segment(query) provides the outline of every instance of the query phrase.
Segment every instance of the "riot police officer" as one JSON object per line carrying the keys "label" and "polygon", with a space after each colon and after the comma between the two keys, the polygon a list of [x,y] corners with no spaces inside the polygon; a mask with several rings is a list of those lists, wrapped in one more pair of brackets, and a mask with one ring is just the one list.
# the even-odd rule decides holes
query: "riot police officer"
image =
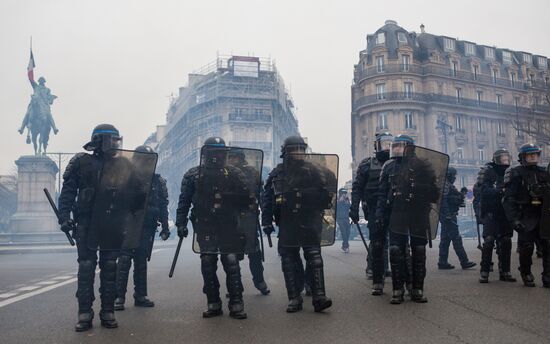
{"label": "riot police officer", "polygon": [[[69,161],[63,176],[63,185],[59,199],[59,222],[61,226],[61,230],[67,233],[72,230],[77,243],[78,278],[76,295],[78,302],[78,321],[75,327],[76,332],[86,331],[91,328],[94,315],[92,307],[94,299],[94,286],[95,272],[98,259],[97,250],[91,247],[88,242],[90,238],[90,226],[95,194],[99,187],[101,172],[107,152],[113,148],[119,148],[122,140],[118,130],[111,124],[100,124],[93,129],[91,141],[84,145],[84,149],[93,153],[78,153]],[[118,252],[114,251],[99,251],[101,309],[100,313],[101,325],[107,328],[114,328],[118,326],[114,313],[114,302],[116,294],[116,260]],[[73,212],[74,222],[71,218],[70,213]]]}
{"label": "riot police officer", "polygon": [[550,208],[547,204],[550,200],[550,177],[544,167],[538,166],[542,149],[536,145],[529,143],[520,147],[518,156],[520,165],[507,170],[504,179],[504,196],[502,203],[507,217],[513,229],[518,233],[519,269],[524,285],[528,287],[535,287],[534,277],[531,271],[532,257],[534,251],[535,241],[540,240],[542,245],[543,263],[542,283],[545,288],[550,288],[550,225],[548,212]]}
{"label": "riot police officer", "polygon": [[[259,219],[256,213],[257,209],[252,209],[254,210],[248,213],[244,216],[251,217],[251,221],[254,221],[257,229],[257,233],[254,246],[254,250],[248,253],[249,266],[254,286],[259,290],[262,295],[268,295],[270,292],[264,277],[263,254],[257,235],[261,235]],[[246,175],[247,179],[250,183],[250,189],[256,189],[255,181],[261,178],[255,168],[249,165],[242,150],[236,150],[231,152],[229,157],[231,165],[237,167]],[[255,208],[259,207],[261,186],[255,190],[256,204]]]}
{"label": "riot police officer", "polygon": [[[390,233],[390,258],[393,292],[391,300],[391,304],[399,304],[404,301],[405,267],[407,242],[410,243],[412,259],[412,289],[410,295],[413,302],[424,303],[428,301],[424,294],[424,281],[426,273],[426,246],[435,229],[430,227],[430,213],[433,207],[437,204],[443,191],[438,187],[435,169],[446,170],[449,158],[442,159],[443,154],[414,146],[414,140],[408,135],[397,135],[393,141],[391,151],[391,159],[384,164],[381,172],[376,211],[376,222],[377,230],[383,230],[387,223]],[[419,159],[417,150],[429,152],[423,155],[431,154],[433,158]]]}
{"label": "riot police officer", "polygon": [[[159,224],[163,227],[159,235],[163,240],[167,240],[170,235],[168,223],[168,193],[165,179],[160,176],[160,174],[155,174],[153,177],[151,190],[149,196],[148,207],[145,218],[140,247],[132,250],[122,250],[118,258],[117,265],[117,296],[115,300],[115,310],[119,311],[124,310],[124,306],[130,268],[134,260],[134,305],[138,307],[154,307],[154,302],[147,298],[147,260],[151,257],[154,239]],[[154,153],[154,150],[148,146],[143,145],[136,148],[136,152]]]}
{"label": "riot police officer", "polygon": [[347,195],[347,191],[345,188],[341,188],[338,192],[337,209],[337,221],[342,241],[342,245],[341,248],[344,253],[349,253],[349,247],[350,227],[349,219],[348,215],[350,207],[350,201]]}
{"label": "riot police officer", "polygon": [[383,164],[390,158],[390,150],[393,140],[393,136],[388,132],[383,132],[376,135],[374,146],[375,156],[364,159],[358,166],[352,188],[352,198],[349,216],[354,223],[358,223],[359,219],[359,203],[361,203],[364,216],[368,222],[371,251],[371,257],[367,257],[367,274],[370,266],[372,269],[373,280],[372,295],[382,295],[384,284],[384,277],[385,273],[388,269],[388,234],[386,228],[379,228],[375,226],[376,218],[376,205],[378,196],[379,180]]}
{"label": "riot police officer", "polygon": [[[210,226],[219,227],[230,226],[207,214],[210,209],[205,209],[198,201],[200,170],[198,166],[192,168],[185,173],[182,180],[176,219],[177,234],[181,238],[187,237],[189,232],[187,227],[189,210],[191,209],[191,220],[196,233],[202,224],[209,230],[217,230]],[[201,242],[209,238],[204,237],[197,239],[201,249],[201,270],[203,278],[203,292],[207,298],[207,309],[203,314],[204,319],[219,316],[223,314],[219,290],[220,284],[216,273],[217,269],[218,254],[214,253],[218,247],[209,250],[208,243]],[[237,319],[246,319],[248,315],[244,312],[243,289],[239,262],[243,257],[235,253],[224,253],[219,254],[226,276],[226,283],[229,295],[229,305],[230,317]],[[235,169],[229,169],[225,165],[222,169],[231,180],[228,184],[232,184],[236,187],[247,188],[244,177],[236,176],[239,172]],[[204,143],[205,147],[221,148],[225,147],[225,141],[220,137],[210,137]],[[217,164],[224,164],[223,157],[211,157],[210,160]],[[202,246],[207,247],[203,253]],[[198,209],[202,209],[199,214]],[[223,202],[228,200],[219,200]]]}
{"label": "riot police officer", "polygon": [[506,169],[511,165],[511,159],[509,151],[505,149],[498,149],[493,155],[493,160],[482,167],[478,175],[478,182],[481,187],[480,213],[483,225],[483,240],[481,266],[479,283],[488,283],[491,266],[493,249],[496,241],[498,246],[499,276],[501,281],[514,282],[517,280],[510,274],[510,266],[513,230],[506,218],[505,212],[501,202],[504,192],[504,176]]}
{"label": "riot police officer", "polygon": [[[284,207],[292,207],[284,202],[282,186],[288,179],[299,179],[306,176],[288,176],[284,164],[278,164],[270,173],[264,186],[264,191],[262,195],[262,227],[267,236],[274,232],[273,221],[279,226],[279,234],[278,251],[281,258],[282,268],[289,301],[286,311],[290,313],[301,311],[303,302],[301,292],[304,287],[304,275],[300,255],[300,247],[303,251],[307,266],[305,275],[307,283],[311,289],[312,297],[312,302],[315,312],[320,312],[332,306],[332,300],[326,296],[325,290],[323,261],[319,242],[308,245],[286,246],[282,243],[281,237],[283,229],[281,225]],[[308,147],[302,137],[296,136],[286,138],[281,148],[281,159],[290,155],[303,155]],[[305,223],[295,226],[290,225],[287,231],[295,233],[299,233],[302,227],[320,226],[322,213],[317,209],[305,209],[301,217],[315,222],[315,224]],[[319,174],[319,167],[303,163],[305,170]],[[322,228],[313,228],[314,231],[320,231]],[[314,198],[323,198],[319,196]]]}
{"label": "riot police officer", "polygon": [[473,268],[477,264],[469,260],[463,244],[459,231],[457,219],[458,212],[460,207],[464,207],[464,203],[465,197],[462,193],[458,191],[454,185],[456,178],[457,170],[453,167],[449,167],[447,173],[447,178],[444,189],[440,215],[441,229],[441,236],[439,248],[439,257],[438,268],[444,270],[455,268],[448,262],[449,248],[451,241],[463,269]]}

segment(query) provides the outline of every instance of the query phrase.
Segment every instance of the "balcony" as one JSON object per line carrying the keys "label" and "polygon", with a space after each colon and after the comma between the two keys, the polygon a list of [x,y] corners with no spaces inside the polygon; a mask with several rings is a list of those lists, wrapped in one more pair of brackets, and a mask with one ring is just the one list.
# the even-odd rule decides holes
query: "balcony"
{"label": "balcony", "polygon": [[[475,82],[520,90],[525,90],[527,87],[527,83],[517,80],[513,82],[507,78],[494,78],[493,76],[485,74],[475,73],[465,70],[454,70],[450,67],[446,66],[437,66],[431,65],[427,66],[395,64],[385,64],[381,72],[376,65],[368,67],[365,69],[357,69],[354,74],[355,83],[358,83],[364,79],[378,76],[386,74],[398,73],[424,75],[433,75],[453,78],[459,80]],[[538,87],[542,87],[543,80],[539,80],[541,81],[535,85]]]}
{"label": "balcony", "polygon": [[259,123],[257,122],[266,123],[271,123],[271,119],[272,119],[270,115],[248,114],[238,114],[233,113],[229,114],[229,121],[232,122],[248,122]]}
{"label": "balcony", "polygon": [[[384,93],[384,99],[377,99],[381,96],[375,94],[361,97],[355,100],[353,104],[353,110],[356,111],[362,107],[378,104],[383,104],[386,102],[396,102],[394,101],[409,102],[440,103],[446,105],[450,105],[464,107],[469,107],[473,109],[482,109],[496,111],[509,114],[515,114],[517,112],[521,114],[532,113],[533,109],[526,107],[517,107],[514,105],[499,104],[495,102],[479,101],[476,99],[461,98],[459,99],[454,96],[431,94],[395,92]],[[537,111],[550,113],[550,106],[544,105],[538,105]]]}

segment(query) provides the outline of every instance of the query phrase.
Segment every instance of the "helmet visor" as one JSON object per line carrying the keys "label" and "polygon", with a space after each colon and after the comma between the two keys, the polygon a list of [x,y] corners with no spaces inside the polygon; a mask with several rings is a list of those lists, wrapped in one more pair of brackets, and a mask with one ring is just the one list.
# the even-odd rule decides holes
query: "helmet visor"
{"label": "helmet visor", "polygon": [[509,152],[503,152],[499,154],[494,156],[494,160],[495,164],[499,165],[503,165],[508,166],[511,164],[511,156]]}

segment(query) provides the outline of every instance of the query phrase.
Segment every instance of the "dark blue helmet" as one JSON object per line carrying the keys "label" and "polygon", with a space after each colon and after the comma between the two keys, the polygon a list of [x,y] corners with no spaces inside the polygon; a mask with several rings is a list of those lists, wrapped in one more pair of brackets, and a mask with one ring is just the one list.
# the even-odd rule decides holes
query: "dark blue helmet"
{"label": "dark blue helmet", "polygon": [[414,145],[414,139],[411,137],[407,135],[403,134],[399,135],[397,135],[393,140],[394,143],[404,143],[407,145]]}
{"label": "dark blue helmet", "polygon": [[225,147],[225,141],[220,137],[211,137],[207,139],[206,139],[204,143],[204,145],[218,147]]}
{"label": "dark blue helmet", "polygon": [[282,146],[281,147],[281,156],[279,157],[283,158],[289,149],[297,150],[295,149],[305,152],[308,146],[304,139],[300,136],[290,136],[285,139]]}
{"label": "dark blue helmet", "polygon": [[92,133],[90,142],[86,143],[83,147],[85,150],[92,151],[101,151],[105,152],[111,149],[116,149],[121,147],[120,142],[122,139],[118,130],[113,125],[109,124],[100,124],[94,128]]}
{"label": "dark blue helmet", "polygon": [[518,161],[523,165],[527,165],[527,163],[525,159],[526,154],[536,154],[540,156],[541,154],[541,149],[538,145],[530,143],[526,144],[522,145],[519,150],[518,157]]}
{"label": "dark blue helmet", "polygon": [[387,132],[376,133],[374,147],[376,152],[379,152],[385,150],[389,151],[391,146],[391,144],[389,144],[383,145],[384,142],[392,142],[393,140],[393,136],[391,133]]}
{"label": "dark blue helmet", "polygon": [[155,151],[149,146],[145,145],[141,145],[137,147],[136,146],[135,151],[145,153],[155,153]]}

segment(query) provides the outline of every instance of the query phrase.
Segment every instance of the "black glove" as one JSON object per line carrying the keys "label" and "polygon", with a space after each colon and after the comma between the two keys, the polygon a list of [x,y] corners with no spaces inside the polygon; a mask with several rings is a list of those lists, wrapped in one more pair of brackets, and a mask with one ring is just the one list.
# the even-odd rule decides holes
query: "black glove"
{"label": "black glove", "polygon": [[518,220],[517,220],[512,223],[513,230],[514,230],[519,233],[522,233],[526,231],[526,229],[523,223]]}
{"label": "black glove", "polygon": [[71,219],[70,219],[63,221],[60,228],[64,233],[68,233],[75,228],[75,225],[73,220]]}
{"label": "black glove", "polygon": [[350,208],[349,213],[349,217],[352,221],[354,223],[358,223],[359,221],[359,210],[354,208]]}
{"label": "black glove", "polygon": [[170,230],[166,227],[164,227],[159,234],[159,237],[164,241],[166,241],[170,236]]}
{"label": "black glove", "polygon": [[263,229],[264,233],[268,236],[269,236],[275,231],[273,225],[267,225],[269,226],[264,226]]}
{"label": "black glove", "polygon": [[179,238],[186,238],[188,236],[189,232],[186,226],[181,226],[177,228],[177,234]]}

